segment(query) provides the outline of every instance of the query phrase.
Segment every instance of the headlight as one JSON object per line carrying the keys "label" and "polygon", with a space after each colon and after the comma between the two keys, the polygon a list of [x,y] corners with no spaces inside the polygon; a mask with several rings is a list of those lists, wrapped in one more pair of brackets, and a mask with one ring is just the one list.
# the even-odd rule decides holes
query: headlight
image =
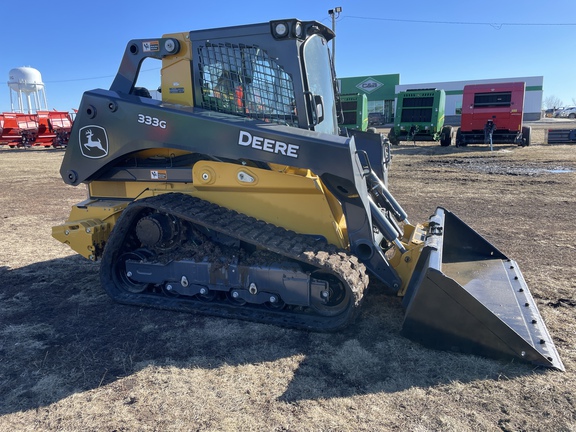
{"label": "headlight", "polygon": [[303,28],[301,23],[299,22],[297,22],[294,27],[294,36],[298,38],[301,38],[303,34]]}
{"label": "headlight", "polygon": [[302,39],[306,38],[306,24],[294,19],[286,20],[271,21],[271,31],[274,38],[278,39],[291,38]]}
{"label": "headlight", "polygon": [[288,32],[288,27],[286,23],[280,22],[281,23],[276,23],[274,26],[274,30],[275,36],[281,38],[287,36]]}

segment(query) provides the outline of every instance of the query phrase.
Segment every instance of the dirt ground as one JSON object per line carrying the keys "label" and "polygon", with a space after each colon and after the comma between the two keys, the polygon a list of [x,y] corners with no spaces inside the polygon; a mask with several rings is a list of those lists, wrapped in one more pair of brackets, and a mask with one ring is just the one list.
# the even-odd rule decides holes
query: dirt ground
{"label": "dirt ground", "polygon": [[576,431],[576,232],[573,225],[576,206],[576,145],[544,145],[544,131],[550,123],[533,123],[532,146],[524,148],[498,144],[492,152],[484,145],[445,148],[431,143],[403,144],[394,148],[389,188],[414,221],[425,221],[438,205],[451,210],[519,264],[566,368],[564,373],[523,364],[426,349],[398,335],[403,315],[400,302],[375,287],[370,290],[357,324],[338,334],[318,334],[250,323],[118,305],[112,302],[99,286],[98,263],[90,263],[50,237],[51,227],[66,220],[71,205],[85,198],[85,190],[64,185],[58,172],[64,151],[0,149],[0,373],[0,431],[193,431],[197,430],[314,431]]}

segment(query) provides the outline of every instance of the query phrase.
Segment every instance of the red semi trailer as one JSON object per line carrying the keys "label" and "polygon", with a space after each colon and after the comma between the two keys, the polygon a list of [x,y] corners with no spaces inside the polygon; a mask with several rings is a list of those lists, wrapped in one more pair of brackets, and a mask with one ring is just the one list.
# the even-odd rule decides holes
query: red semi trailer
{"label": "red semi trailer", "polygon": [[490,144],[495,143],[512,143],[527,147],[530,143],[530,127],[523,126],[523,119],[525,88],[525,82],[512,82],[510,83],[501,83],[466,85],[463,90],[461,125],[456,134],[456,146],[464,146],[474,143]]}

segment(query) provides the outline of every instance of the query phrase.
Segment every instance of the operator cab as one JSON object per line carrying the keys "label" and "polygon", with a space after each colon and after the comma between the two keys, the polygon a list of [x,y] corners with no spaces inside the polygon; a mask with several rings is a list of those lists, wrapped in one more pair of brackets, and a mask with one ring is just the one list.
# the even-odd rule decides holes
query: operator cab
{"label": "operator cab", "polygon": [[280,124],[332,134],[338,134],[335,98],[334,76],[331,65],[328,43],[334,35],[331,30],[317,22],[304,22],[293,19],[230,28],[225,31],[217,29],[190,32],[190,40],[193,48],[192,69],[194,93],[194,105],[207,109]]}

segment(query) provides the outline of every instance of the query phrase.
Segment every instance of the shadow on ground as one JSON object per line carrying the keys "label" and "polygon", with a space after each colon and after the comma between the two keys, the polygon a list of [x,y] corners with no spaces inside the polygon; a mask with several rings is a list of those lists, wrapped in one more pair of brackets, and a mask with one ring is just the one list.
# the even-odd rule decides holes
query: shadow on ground
{"label": "shadow on ground", "polygon": [[402,314],[398,299],[388,296],[381,287],[373,286],[367,297],[360,317],[355,325],[340,333],[322,334],[285,329],[274,326],[120,305],[113,302],[99,286],[98,265],[76,255],[11,270],[1,267],[2,289],[0,296],[0,361],[0,415],[51,404],[74,393],[90,390],[136,373],[147,365],[186,367],[211,369],[226,365],[258,364],[297,355],[304,357],[281,399],[287,401],[339,397],[377,392],[396,392],[415,387],[424,387],[456,381],[464,382],[489,378],[498,379],[503,373],[509,378],[533,372],[530,366],[505,363],[469,356],[428,350],[399,336]]}
{"label": "shadow on ground", "polygon": [[489,144],[474,144],[463,147],[457,147],[453,145],[444,147],[437,144],[438,143],[424,142],[416,142],[415,144],[411,142],[402,142],[401,144],[392,146],[392,154],[407,155],[464,155],[472,153],[485,154],[487,156],[496,154],[500,151],[512,151],[519,148],[517,145],[505,144],[494,144],[491,152]]}

